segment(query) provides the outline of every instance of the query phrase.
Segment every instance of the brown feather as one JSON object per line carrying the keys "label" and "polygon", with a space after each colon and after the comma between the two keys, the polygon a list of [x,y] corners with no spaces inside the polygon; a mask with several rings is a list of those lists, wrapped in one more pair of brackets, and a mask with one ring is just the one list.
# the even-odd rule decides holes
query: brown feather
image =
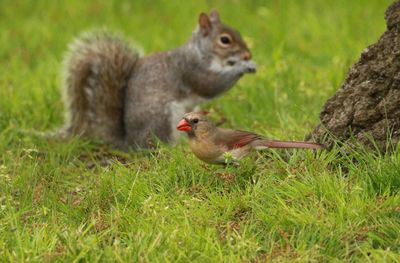
{"label": "brown feather", "polygon": [[240,148],[247,145],[252,144],[253,147],[264,146],[270,148],[294,148],[317,149],[322,149],[325,147],[320,144],[309,142],[288,141],[268,140],[264,137],[255,133],[245,131],[237,130],[222,129],[220,128],[218,132],[219,135],[217,136],[216,143],[218,144],[227,146],[229,150],[234,149]]}
{"label": "brown feather", "polygon": [[229,150],[233,149],[240,148],[251,143],[252,142],[257,140],[264,139],[263,137],[257,134],[250,132],[238,130],[232,130],[219,128],[218,131],[218,135],[215,141],[216,143],[217,144],[226,146]]}
{"label": "brown feather", "polygon": [[315,149],[321,149],[325,148],[324,145],[319,144],[317,143],[307,142],[287,141],[270,141],[264,140],[259,144],[269,148],[296,148]]}

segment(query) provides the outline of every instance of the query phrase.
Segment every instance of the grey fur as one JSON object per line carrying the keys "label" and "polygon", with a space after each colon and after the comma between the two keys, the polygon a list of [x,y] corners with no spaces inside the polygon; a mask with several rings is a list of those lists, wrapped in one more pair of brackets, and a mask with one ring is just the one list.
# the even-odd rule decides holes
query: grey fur
{"label": "grey fur", "polygon": [[[255,72],[255,64],[248,59],[242,59],[243,53],[250,52],[238,32],[221,23],[217,13],[211,16],[207,28],[200,24],[186,44],[174,50],[139,58],[133,50],[121,39],[102,32],[88,33],[71,44],[69,55],[65,59],[65,83],[64,87],[66,114],[66,131],[68,135],[76,135],[94,137],[122,149],[149,147],[149,139],[153,134],[166,143],[175,140],[173,128],[176,121],[176,115],[182,116],[184,112],[192,111],[201,102],[214,97],[228,90],[246,73]],[[232,39],[232,46],[222,48],[216,44],[221,33],[229,34]]]}

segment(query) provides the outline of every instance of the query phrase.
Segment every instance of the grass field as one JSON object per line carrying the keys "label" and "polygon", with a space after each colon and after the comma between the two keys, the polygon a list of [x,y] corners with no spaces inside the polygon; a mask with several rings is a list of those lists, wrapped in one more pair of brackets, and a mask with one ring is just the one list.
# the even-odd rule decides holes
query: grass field
{"label": "grass field", "polygon": [[277,139],[302,139],[318,121],[318,114],[325,100],[331,96],[343,81],[348,69],[357,59],[362,50],[377,39],[385,29],[383,14],[390,0],[226,1],[51,1],[0,0],[0,262],[99,262],[251,262],[282,261],[318,262],[331,261],[400,262],[400,149],[391,156],[382,156],[357,149],[348,149],[344,155],[338,155],[340,149],[316,154],[307,151],[265,152],[246,159],[239,168],[226,168],[204,165],[192,156],[185,141],[175,146],[161,145],[157,151],[150,153],[120,153],[94,142],[75,139],[68,141],[51,141],[22,133],[18,130],[54,130],[62,124],[63,110],[59,89],[62,58],[68,44],[80,32],[100,27],[120,32],[141,47],[145,54],[177,47],[188,38],[196,23],[198,12],[216,7],[225,22],[239,29],[251,47],[254,58],[259,65],[257,74],[243,78],[230,92],[204,106],[217,119],[224,116],[228,119],[224,126],[252,130]]}

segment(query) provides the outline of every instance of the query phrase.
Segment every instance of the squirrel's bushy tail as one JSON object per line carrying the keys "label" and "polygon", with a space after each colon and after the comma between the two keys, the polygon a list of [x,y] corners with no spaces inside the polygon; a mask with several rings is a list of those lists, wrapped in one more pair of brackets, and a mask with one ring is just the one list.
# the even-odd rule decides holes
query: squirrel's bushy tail
{"label": "squirrel's bushy tail", "polygon": [[63,92],[66,115],[66,121],[63,132],[74,135],[92,136],[109,143],[116,143],[124,137],[123,111],[124,105],[123,99],[128,82],[138,58],[137,54],[126,42],[119,38],[103,31],[97,31],[84,34],[70,45],[69,52],[64,61],[64,75]]}

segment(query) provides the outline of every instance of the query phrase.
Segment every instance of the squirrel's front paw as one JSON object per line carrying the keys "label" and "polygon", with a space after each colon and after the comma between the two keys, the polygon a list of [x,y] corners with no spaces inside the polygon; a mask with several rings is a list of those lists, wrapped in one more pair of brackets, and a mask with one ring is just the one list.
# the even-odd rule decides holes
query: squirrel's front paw
{"label": "squirrel's front paw", "polygon": [[245,61],[247,60],[243,60],[241,61],[240,61],[235,65],[240,73],[240,74],[255,73],[256,71],[256,64],[251,60]]}
{"label": "squirrel's front paw", "polygon": [[244,61],[242,62],[245,69],[244,73],[255,73],[256,71],[256,66],[255,62],[251,61]]}

